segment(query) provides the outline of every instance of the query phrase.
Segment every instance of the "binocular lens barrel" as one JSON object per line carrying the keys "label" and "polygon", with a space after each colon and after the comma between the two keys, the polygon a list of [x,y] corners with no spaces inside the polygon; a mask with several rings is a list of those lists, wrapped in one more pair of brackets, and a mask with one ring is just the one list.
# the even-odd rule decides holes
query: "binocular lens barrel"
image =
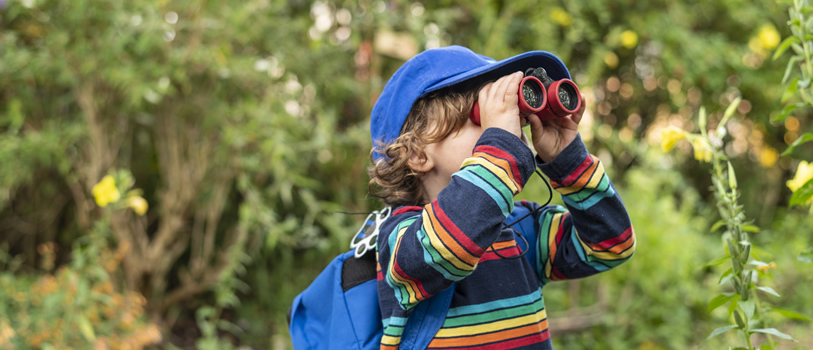
{"label": "binocular lens barrel", "polygon": [[579,97],[572,85],[566,84],[560,84],[558,93],[559,99],[564,107],[568,110],[575,110]]}
{"label": "binocular lens barrel", "polygon": [[522,96],[526,103],[531,107],[535,109],[541,107],[545,99],[544,87],[536,81],[530,80],[525,82],[522,86]]}

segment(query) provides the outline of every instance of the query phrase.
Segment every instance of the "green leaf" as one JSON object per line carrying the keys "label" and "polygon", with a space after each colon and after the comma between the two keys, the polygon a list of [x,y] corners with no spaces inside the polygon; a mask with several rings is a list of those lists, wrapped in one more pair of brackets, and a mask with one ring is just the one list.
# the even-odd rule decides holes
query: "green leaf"
{"label": "green leaf", "polygon": [[799,205],[805,205],[808,200],[813,196],[813,179],[810,179],[801,187],[795,191],[793,193],[790,200],[790,206]]}
{"label": "green leaf", "polygon": [[[735,322],[736,322],[739,328],[745,330],[747,325],[747,319],[742,318],[742,313],[735,309],[734,314]],[[742,301],[739,302],[742,303]]]}
{"label": "green leaf", "polygon": [[796,53],[801,56],[802,55],[804,54],[804,48],[800,45],[797,43],[792,43],[791,46]]}
{"label": "green leaf", "polygon": [[736,190],[737,186],[737,181],[735,173],[733,167],[730,162],[730,161],[727,162],[728,172],[728,177],[729,185],[732,190]]}
{"label": "green leaf", "polygon": [[741,97],[736,97],[738,98],[734,99],[726,109],[722,120],[719,125],[724,126],[727,122],[729,118],[731,118],[739,105],[742,99]]}
{"label": "green leaf", "polygon": [[[728,251],[731,256],[735,256],[736,258],[740,252],[740,251],[735,245],[731,239],[730,238],[727,242]],[[738,262],[740,262],[736,259],[732,259],[732,262],[735,269],[735,272],[739,273],[742,267]]]}
{"label": "green leaf", "polygon": [[719,280],[719,284],[722,285],[730,280],[733,276],[733,268],[729,268],[726,272],[723,273]]}
{"label": "green leaf", "polygon": [[775,52],[773,56],[773,60],[775,60],[783,55],[785,51],[789,48],[791,44],[799,42],[799,38],[794,36],[789,36],[782,41]]}
{"label": "green leaf", "polygon": [[770,266],[770,265],[764,262],[757,260],[752,260],[748,262],[748,264],[759,267],[760,266]]}
{"label": "green leaf", "polygon": [[773,335],[783,339],[790,340],[794,342],[798,342],[793,338],[789,335],[783,333],[779,331],[774,328],[768,328],[766,329],[755,329],[750,332],[753,333],[763,333]]}
{"label": "green leaf", "polygon": [[753,298],[750,299],[745,301],[740,301],[739,303],[739,307],[743,310],[745,314],[747,319],[752,319],[754,314],[755,308],[755,303]]}
{"label": "green leaf", "polygon": [[781,156],[785,156],[789,155],[793,152],[795,148],[803,144],[808,142],[813,141],[813,134],[812,134],[808,132],[804,134],[795,140],[785,151],[781,153]]}
{"label": "green leaf", "polygon": [[750,256],[751,247],[750,243],[745,245],[741,255],[741,260],[743,260],[747,261]]}
{"label": "green leaf", "polygon": [[773,295],[777,297],[781,297],[778,292],[777,292],[773,289],[769,287],[763,286],[758,286],[755,288],[771,295]]}
{"label": "green leaf", "polygon": [[730,259],[730,255],[727,255],[714,260],[704,265],[704,268],[710,267],[717,266],[729,260]]}
{"label": "green leaf", "polygon": [[797,103],[793,104],[789,104],[787,105],[780,111],[774,116],[771,119],[772,122],[775,122],[782,121],[792,114],[797,108],[805,106],[804,104],[800,103]]}
{"label": "green leaf", "polygon": [[747,232],[758,233],[760,230],[758,226],[751,224],[743,224],[741,227],[742,230]]}
{"label": "green leaf", "polygon": [[785,72],[782,80],[781,83],[784,84],[786,83],[788,78],[790,77],[792,69],[796,66],[794,65],[800,61],[801,61],[801,57],[798,56],[794,56],[789,60],[785,70]]}
{"label": "green leaf", "polygon": [[808,249],[800,253],[796,260],[798,260],[802,262],[809,263],[813,262],[813,248],[808,248]]}
{"label": "green leaf", "polygon": [[95,342],[96,339],[94,330],[90,322],[87,317],[83,315],[78,315],[78,325],[80,332],[87,341],[91,342]]}
{"label": "green leaf", "polygon": [[[719,220],[713,224],[710,230],[711,232],[715,232],[716,231],[720,228],[725,225],[725,222],[723,220]],[[729,256],[725,257],[728,258],[728,257]]]}
{"label": "green leaf", "polygon": [[798,85],[800,78],[796,78],[788,84],[780,100],[780,103],[784,104],[798,93]]}
{"label": "green leaf", "polygon": [[709,313],[710,313],[717,308],[725,304],[732,299],[735,294],[728,293],[724,293],[717,296],[711,300],[708,306],[707,311]]}
{"label": "green leaf", "polygon": [[716,329],[706,338],[707,340],[713,337],[724,333],[732,329],[737,328],[737,326],[735,325],[728,325],[730,326],[721,327]]}
{"label": "green leaf", "polygon": [[728,313],[730,317],[733,314],[735,309],[737,308],[739,301],[741,297],[739,294],[734,294],[734,295],[728,307]]}
{"label": "green leaf", "polygon": [[813,319],[809,318],[808,317],[794,311],[777,308],[774,308],[770,311],[776,312],[787,318],[791,319],[807,321],[808,322],[813,322]]}

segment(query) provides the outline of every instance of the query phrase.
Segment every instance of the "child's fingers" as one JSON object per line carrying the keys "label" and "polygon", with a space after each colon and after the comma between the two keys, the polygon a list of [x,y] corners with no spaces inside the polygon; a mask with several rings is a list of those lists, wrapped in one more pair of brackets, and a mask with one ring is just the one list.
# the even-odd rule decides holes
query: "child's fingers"
{"label": "child's fingers", "polygon": [[541,135],[541,133],[544,129],[543,123],[542,122],[538,115],[535,114],[531,114],[526,117],[529,121],[531,126],[532,138],[535,139]]}
{"label": "child's fingers", "polygon": [[491,92],[490,97],[497,101],[501,102],[504,101],[504,97],[502,94],[506,87],[507,83],[511,76],[503,76],[496,81],[493,86]]}
{"label": "child's fingers", "polygon": [[489,92],[493,85],[493,82],[492,82],[485,84],[480,90],[478,96],[481,105],[483,104],[482,103],[488,99]]}
{"label": "child's fingers", "polygon": [[522,76],[520,72],[512,74],[508,80],[505,92],[505,98],[506,104],[512,105],[518,103],[518,95],[517,93],[520,81]]}
{"label": "child's fingers", "polygon": [[582,118],[586,107],[585,106],[585,98],[584,94],[581,94],[581,100],[582,102],[580,108],[573,114],[571,118],[574,123],[579,124]]}

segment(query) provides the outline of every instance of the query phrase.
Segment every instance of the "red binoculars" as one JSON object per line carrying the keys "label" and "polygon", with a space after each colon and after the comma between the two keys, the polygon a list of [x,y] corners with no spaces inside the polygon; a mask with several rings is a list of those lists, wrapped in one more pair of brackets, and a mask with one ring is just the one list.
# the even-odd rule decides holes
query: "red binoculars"
{"label": "red binoculars", "polygon": [[[518,92],[518,105],[521,117],[526,117],[531,114],[537,114],[541,120],[551,120],[564,117],[574,113],[580,108],[583,102],[578,88],[574,82],[569,79],[563,79],[555,81],[548,76],[546,71],[541,68],[529,68],[520,82]],[[475,102],[469,117],[476,125],[480,125],[480,118],[479,103]]]}

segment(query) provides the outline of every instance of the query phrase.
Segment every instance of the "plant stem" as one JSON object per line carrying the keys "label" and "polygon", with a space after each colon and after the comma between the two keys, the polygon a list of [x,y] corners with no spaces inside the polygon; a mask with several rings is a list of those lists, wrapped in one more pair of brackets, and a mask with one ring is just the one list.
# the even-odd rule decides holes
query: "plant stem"
{"label": "plant stem", "polygon": [[803,76],[808,77],[813,76],[813,72],[811,72],[811,68],[810,53],[809,46],[806,38],[806,27],[804,15],[804,6],[801,8],[795,8],[796,12],[799,18],[799,38],[802,44],[804,56],[805,56],[805,69],[802,70]]}
{"label": "plant stem", "polygon": [[[762,328],[767,328],[767,327],[763,314],[760,300],[756,292],[752,297],[753,297],[755,302],[756,313],[760,321]],[[775,342],[772,335],[768,334],[765,334],[766,337],[772,346]]]}
{"label": "plant stem", "polygon": [[748,334],[746,330],[743,330],[744,333],[746,338],[747,344],[749,350],[754,349],[753,345],[752,344],[750,339],[750,335]]}
{"label": "plant stem", "polygon": [[[736,291],[740,296],[740,300],[748,300],[752,297],[750,291],[751,270],[745,266],[750,256],[750,244],[747,233],[742,230],[743,219],[740,207],[737,202],[737,189],[734,172],[723,164],[725,156],[721,147],[713,145],[712,162],[713,167],[712,178],[714,192],[718,202],[718,210],[721,216],[726,222],[726,226],[731,237],[728,245],[734,277],[731,279]],[[750,337],[748,324],[749,320],[747,314],[740,304],[738,307],[744,320],[744,325],[740,328],[745,336],[746,343],[749,350],[754,349]]]}

